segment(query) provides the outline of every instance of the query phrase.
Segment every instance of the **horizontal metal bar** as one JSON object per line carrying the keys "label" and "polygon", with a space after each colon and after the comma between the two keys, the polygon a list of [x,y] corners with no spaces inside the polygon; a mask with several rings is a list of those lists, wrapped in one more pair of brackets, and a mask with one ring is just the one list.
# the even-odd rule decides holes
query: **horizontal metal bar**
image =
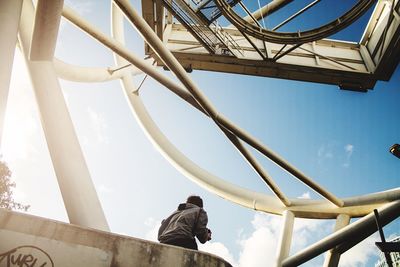
{"label": "horizontal metal bar", "polygon": [[272,191],[282,202],[285,206],[290,206],[290,203],[291,204],[289,200],[283,193],[279,188],[278,186],[268,174],[261,165],[251,153],[245,147],[237,137],[230,132],[225,129],[221,126],[220,128],[239,151],[256,172],[268,186]]}
{"label": "horizontal metal bar", "polygon": [[[216,109],[206,97],[199,89],[195,83],[189,78],[186,72],[179,62],[165,46],[152,30],[151,28],[131,6],[127,0],[113,0],[122,11],[128,19],[142,35],[147,42],[170,69],[190,92],[197,102],[216,123],[221,123],[221,117]],[[343,201],[339,199],[317,184],[270,150],[264,149],[265,155],[282,167],[287,170],[300,180],[333,203],[338,206],[343,206]],[[235,132],[236,135],[243,140],[246,135],[239,135]],[[225,122],[224,126],[228,125],[232,125],[232,123]]]}
{"label": "horizontal metal bar", "polygon": [[276,26],[272,29],[274,31],[278,29],[286,24],[292,20],[306,11],[316,4],[322,0],[315,0],[315,1],[311,3],[291,16]]}
{"label": "horizontal metal bar", "polygon": [[376,246],[383,252],[385,253],[396,252],[400,252],[400,242],[375,242]]}
{"label": "horizontal metal bar", "polygon": [[[376,228],[374,214],[370,212],[370,214],[326,237],[305,249],[300,251],[286,259],[282,263],[282,267],[297,267],[330,249],[334,248],[339,253],[343,253],[375,232],[376,232]],[[379,211],[382,221],[382,225],[385,225],[399,217],[400,211],[400,200],[398,200],[385,206]]]}
{"label": "horizontal metal bar", "polygon": [[[77,16],[73,11],[66,7],[64,7],[63,16],[70,21],[99,41],[143,71],[168,88],[174,91],[179,96],[205,114],[210,115],[208,112],[203,109],[203,105],[199,103],[183,88],[167,77],[161,75],[149,64],[142,62],[142,60],[133,55],[129,50],[121,46],[120,43],[100,32]],[[342,207],[344,202],[323,188],[290,164],[276,154],[246,132],[235,125],[222,115],[217,113],[216,110],[212,110],[213,114],[212,115],[216,120],[220,124],[244,141],[269,158],[277,164],[317,192],[326,198],[331,202],[337,206]]]}

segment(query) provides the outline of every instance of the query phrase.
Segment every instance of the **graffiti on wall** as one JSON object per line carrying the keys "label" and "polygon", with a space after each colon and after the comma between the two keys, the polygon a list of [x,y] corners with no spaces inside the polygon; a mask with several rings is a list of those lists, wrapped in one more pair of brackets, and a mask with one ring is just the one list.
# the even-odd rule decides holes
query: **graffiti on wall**
{"label": "graffiti on wall", "polygon": [[35,246],[26,245],[24,246],[19,246],[8,251],[0,254],[0,266],[11,267],[54,267],[53,261],[47,252]]}

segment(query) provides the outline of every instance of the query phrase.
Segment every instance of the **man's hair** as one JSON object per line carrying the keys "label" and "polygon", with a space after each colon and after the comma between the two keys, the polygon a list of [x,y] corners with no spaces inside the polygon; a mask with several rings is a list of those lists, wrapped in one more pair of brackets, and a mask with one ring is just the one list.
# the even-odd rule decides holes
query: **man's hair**
{"label": "man's hair", "polygon": [[186,203],[190,203],[196,205],[201,208],[203,207],[203,199],[202,201],[201,197],[194,195],[192,195],[187,198]]}

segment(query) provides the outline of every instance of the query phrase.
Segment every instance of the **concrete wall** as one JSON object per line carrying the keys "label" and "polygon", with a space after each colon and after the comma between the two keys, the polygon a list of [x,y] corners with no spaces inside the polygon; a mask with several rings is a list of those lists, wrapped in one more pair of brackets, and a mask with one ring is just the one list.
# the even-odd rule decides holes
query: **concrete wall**
{"label": "concrete wall", "polygon": [[150,266],[154,267],[161,266],[165,267],[188,266],[227,267],[232,265],[222,259],[211,254],[180,248],[139,239],[86,228],[25,214],[0,209],[0,267],[6,266],[43,267],[75,267],[79,266],[108,267],[138,266],[143,267]]}

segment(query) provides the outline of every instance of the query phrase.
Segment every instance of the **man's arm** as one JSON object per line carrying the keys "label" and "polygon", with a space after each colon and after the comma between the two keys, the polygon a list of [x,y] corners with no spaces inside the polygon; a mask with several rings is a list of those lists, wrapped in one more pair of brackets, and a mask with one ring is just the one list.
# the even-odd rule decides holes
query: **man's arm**
{"label": "man's arm", "polygon": [[207,241],[211,239],[211,231],[207,228],[208,218],[207,213],[202,209],[201,208],[195,231],[195,234],[198,239],[201,243],[205,243]]}

